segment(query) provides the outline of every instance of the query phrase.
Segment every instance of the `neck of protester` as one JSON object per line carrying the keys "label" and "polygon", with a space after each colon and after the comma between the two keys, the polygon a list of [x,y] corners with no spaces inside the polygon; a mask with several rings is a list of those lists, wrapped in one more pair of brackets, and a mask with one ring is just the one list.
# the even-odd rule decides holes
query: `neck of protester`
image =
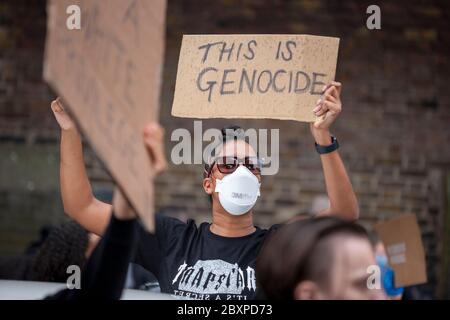
{"label": "neck of protester", "polygon": [[210,231],[215,234],[220,236],[227,237],[240,237],[248,235],[252,233],[256,230],[253,224],[253,210],[239,216],[234,216],[229,214],[222,208],[216,208],[213,205],[212,219],[212,223],[210,227]]}

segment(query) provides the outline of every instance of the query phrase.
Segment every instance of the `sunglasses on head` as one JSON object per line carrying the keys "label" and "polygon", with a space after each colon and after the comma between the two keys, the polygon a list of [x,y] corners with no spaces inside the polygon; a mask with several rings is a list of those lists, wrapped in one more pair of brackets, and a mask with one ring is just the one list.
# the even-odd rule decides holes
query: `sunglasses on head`
{"label": "sunglasses on head", "polygon": [[215,165],[216,165],[219,171],[223,174],[230,174],[234,172],[238,167],[241,164],[254,174],[260,174],[261,172],[262,162],[259,158],[255,156],[240,158],[233,156],[225,156],[221,157],[217,157],[209,166],[207,164],[205,170],[207,174],[207,177],[209,177]]}

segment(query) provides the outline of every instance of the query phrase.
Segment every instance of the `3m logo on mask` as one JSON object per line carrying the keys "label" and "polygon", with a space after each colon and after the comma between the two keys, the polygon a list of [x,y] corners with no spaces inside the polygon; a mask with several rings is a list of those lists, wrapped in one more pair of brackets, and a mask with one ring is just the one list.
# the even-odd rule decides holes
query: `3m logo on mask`
{"label": "3m logo on mask", "polygon": [[172,282],[180,290],[201,294],[241,294],[244,289],[255,292],[256,288],[256,283],[255,272],[253,268],[247,267],[244,272],[237,264],[232,264],[219,259],[215,260],[200,260],[196,262],[194,266],[189,266],[185,263],[179,266],[177,273]]}
{"label": "3m logo on mask", "polygon": [[245,193],[242,193],[232,192],[231,195],[232,198],[243,199],[241,200],[247,199],[251,200],[252,198],[249,194]]}

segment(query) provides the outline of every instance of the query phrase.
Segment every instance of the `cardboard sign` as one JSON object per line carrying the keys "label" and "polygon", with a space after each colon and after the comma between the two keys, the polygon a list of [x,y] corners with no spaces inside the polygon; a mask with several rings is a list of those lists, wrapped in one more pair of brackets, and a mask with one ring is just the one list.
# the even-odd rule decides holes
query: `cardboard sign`
{"label": "cardboard sign", "polygon": [[312,111],[321,94],[322,87],[334,80],[338,53],[339,38],[304,35],[184,35],[179,58],[174,100],[171,114],[180,117],[203,118],[270,118],[311,122],[317,120]]}
{"label": "cardboard sign", "polygon": [[[44,78],[63,100],[80,129],[87,138],[141,218],[148,229],[153,231],[153,175],[148,154],[143,142],[142,132],[146,123],[157,118],[163,61],[165,22],[165,0],[148,1],[144,0],[111,0],[107,2],[98,0],[50,0],[47,7],[48,20],[44,67]],[[69,29],[68,22],[74,4],[81,9],[81,30]]]}
{"label": "cardboard sign", "polygon": [[425,257],[424,250],[421,238],[421,233],[418,225],[416,216],[413,214],[409,214],[388,221],[377,224],[374,227],[385,247],[390,266],[395,270],[395,283],[396,287],[401,287],[424,283],[427,281]]}

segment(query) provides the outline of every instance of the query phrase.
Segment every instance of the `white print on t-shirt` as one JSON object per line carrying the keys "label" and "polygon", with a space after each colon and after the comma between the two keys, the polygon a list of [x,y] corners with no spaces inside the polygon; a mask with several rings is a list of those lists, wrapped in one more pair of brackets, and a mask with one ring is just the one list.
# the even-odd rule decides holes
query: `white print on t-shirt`
{"label": "white print on t-shirt", "polygon": [[193,292],[203,294],[241,294],[246,287],[251,292],[256,290],[256,281],[254,269],[248,266],[244,272],[236,263],[232,264],[219,259],[215,260],[198,260],[194,266],[188,266],[185,262],[179,266],[178,271],[172,282],[175,289]]}

